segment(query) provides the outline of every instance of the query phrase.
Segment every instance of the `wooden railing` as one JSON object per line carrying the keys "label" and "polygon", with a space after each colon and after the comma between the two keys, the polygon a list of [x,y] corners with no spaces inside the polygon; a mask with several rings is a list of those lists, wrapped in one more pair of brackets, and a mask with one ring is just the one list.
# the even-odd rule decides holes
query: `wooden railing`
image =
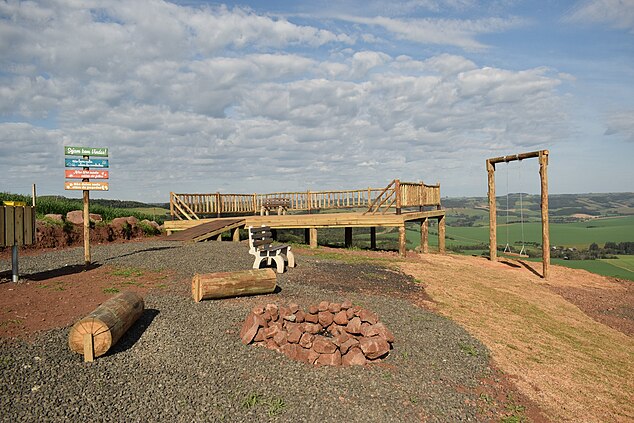
{"label": "wooden railing", "polygon": [[[394,180],[385,188],[372,188],[353,190],[290,192],[278,192],[262,194],[223,194],[219,193],[205,194],[196,194],[170,193],[170,212],[172,219],[187,220],[196,220],[202,217],[218,217],[222,215],[259,214],[263,204],[268,199],[287,199],[289,203],[288,211],[308,211],[326,209],[343,209],[362,208],[373,214],[380,210],[384,213],[391,209],[395,209],[398,214],[401,208],[440,205],[440,185],[426,185],[422,183],[411,183]],[[388,191],[390,196],[390,200],[382,201]]]}

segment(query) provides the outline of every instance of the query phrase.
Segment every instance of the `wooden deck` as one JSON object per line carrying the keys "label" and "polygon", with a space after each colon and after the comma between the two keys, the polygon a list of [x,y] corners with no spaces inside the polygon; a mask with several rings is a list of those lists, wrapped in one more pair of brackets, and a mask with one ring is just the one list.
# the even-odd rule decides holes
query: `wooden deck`
{"label": "wooden deck", "polygon": [[233,230],[233,241],[239,241],[239,233],[235,228],[266,225],[274,229],[306,229],[308,242],[312,248],[317,247],[317,228],[334,228],[341,227],[346,228],[346,245],[351,244],[352,234],[352,228],[366,227],[371,228],[371,247],[376,248],[375,227],[399,227],[399,252],[403,257],[406,253],[405,222],[419,222],[421,229],[421,248],[424,253],[428,252],[428,219],[436,219],[438,223],[438,243],[440,252],[445,252],[445,210],[433,210],[432,211],[410,212],[399,214],[366,214],[357,212],[256,216],[245,216],[238,218],[225,218],[190,220],[165,221],[165,229],[170,233],[183,230],[182,234],[169,235],[168,239],[178,240],[180,235],[184,239],[198,241],[220,236],[222,232]]}

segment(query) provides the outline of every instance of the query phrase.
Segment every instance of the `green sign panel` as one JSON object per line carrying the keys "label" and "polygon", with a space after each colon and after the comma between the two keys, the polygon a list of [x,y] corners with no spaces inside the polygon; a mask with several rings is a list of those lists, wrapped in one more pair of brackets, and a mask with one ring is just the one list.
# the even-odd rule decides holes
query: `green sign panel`
{"label": "green sign panel", "polygon": [[64,146],[65,155],[76,156],[89,156],[104,157],[108,157],[108,148],[88,147],[84,147]]}

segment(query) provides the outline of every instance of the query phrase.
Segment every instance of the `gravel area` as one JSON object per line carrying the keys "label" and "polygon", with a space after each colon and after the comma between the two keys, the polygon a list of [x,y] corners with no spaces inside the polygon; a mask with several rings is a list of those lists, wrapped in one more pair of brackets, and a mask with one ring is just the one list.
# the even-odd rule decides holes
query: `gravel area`
{"label": "gravel area", "polygon": [[[278,276],[280,290],[277,294],[194,303],[187,294],[189,286],[183,281],[182,292],[150,293],[145,298],[146,309],[142,317],[108,354],[92,363],[84,363],[81,355],[73,353],[67,347],[68,328],[41,333],[30,343],[13,340],[0,340],[1,402],[1,421],[214,421],[349,422],[476,421],[476,398],[466,387],[474,387],[480,378],[488,375],[488,353],[483,345],[454,322],[413,305],[404,299],[356,290],[345,284],[338,289],[335,280],[352,280],[360,275],[379,284],[410,285],[413,281],[408,276],[370,264],[348,264],[299,256],[298,267]],[[394,348],[381,364],[362,368],[317,368],[293,361],[274,351],[241,344],[238,333],[242,322],[252,307],[270,302],[281,304],[293,301],[304,307],[325,300],[334,302],[348,299],[377,313],[396,336]],[[93,247],[93,259],[97,264],[153,269],[174,269],[184,281],[195,273],[249,269],[253,260],[244,245],[227,242],[184,244],[169,242],[143,242]],[[31,257],[21,264],[21,274],[36,273],[81,264],[84,251],[80,248],[51,252]],[[0,271],[8,269],[11,263],[0,262]]]}

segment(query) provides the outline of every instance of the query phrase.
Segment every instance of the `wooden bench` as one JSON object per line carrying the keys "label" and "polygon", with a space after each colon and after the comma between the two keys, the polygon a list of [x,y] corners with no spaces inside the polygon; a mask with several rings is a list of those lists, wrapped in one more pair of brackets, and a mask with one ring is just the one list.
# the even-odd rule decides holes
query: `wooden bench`
{"label": "wooden bench", "polygon": [[262,203],[260,211],[260,215],[269,215],[270,210],[277,209],[277,214],[279,215],[286,214],[286,212],[290,206],[290,199],[286,198],[267,198],[262,201]]}
{"label": "wooden bench", "polygon": [[277,273],[283,273],[285,261],[288,261],[288,267],[295,267],[294,254],[290,251],[292,247],[285,245],[274,246],[273,243],[271,228],[266,226],[256,227],[249,226],[249,253],[255,256],[253,269],[259,269],[262,260],[267,259],[267,265],[271,265],[273,259],[275,260],[277,268]]}

